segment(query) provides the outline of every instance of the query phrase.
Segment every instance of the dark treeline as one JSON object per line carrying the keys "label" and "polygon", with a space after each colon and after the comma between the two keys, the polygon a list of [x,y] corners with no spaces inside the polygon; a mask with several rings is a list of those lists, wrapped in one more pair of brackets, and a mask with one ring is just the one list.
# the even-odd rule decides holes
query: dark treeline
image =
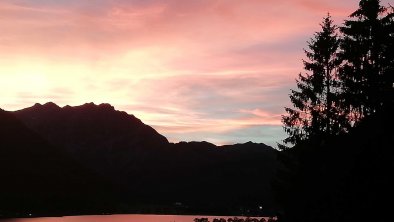
{"label": "dark treeline", "polygon": [[340,27],[336,26],[329,15],[322,20],[321,31],[315,33],[305,50],[306,58],[303,62],[305,71],[298,76],[296,90],[291,90],[290,97],[293,107],[285,108],[287,113],[281,118],[288,136],[279,147],[282,151],[279,157],[283,165],[274,183],[277,189],[277,196],[282,209],[278,215],[280,221],[386,221],[390,212],[389,202],[393,197],[391,177],[394,171],[393,139],[394,70],[394,11],[392,6],[382,6],[379,0],[361,0],[358,7]]}
{"label": "dark treeline", "polygon": [[[297,84],[297,90],[292,90],[290,96],[294,108],[285,108],[287,113],[282,119],[285,130],[290,136],[283,141],[287,145],[295,145],[308,139],[318,137],[324,140],[333,136],[346,133],[353,127],[357,126],[364,118],[383,111],[392,106],[393,100],[394,40],[394,16],[392,7],[383,7],[378,0],[362,0],[357,10],[350,15],[350,19],[345,21],[343,26],[338,28],[332,21],[330,16],[325,17],[321,25],[321,31],[317,32],[308,43],[308,48],[305,52],[307,59],[303,61],[305,72],[298,75]],[[280,148],[285,149],[289,147],[282,144]]]}

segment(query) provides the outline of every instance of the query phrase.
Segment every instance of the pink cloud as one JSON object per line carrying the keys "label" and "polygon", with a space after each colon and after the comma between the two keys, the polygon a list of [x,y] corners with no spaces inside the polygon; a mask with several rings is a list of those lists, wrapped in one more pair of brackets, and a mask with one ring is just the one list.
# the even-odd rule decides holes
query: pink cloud
{"label": "pink cloud", "polygon": [[272,133],[264,135],[265,139],[280,137],[280,115],[283,111],[283,107],[289,105],[288,97],[289,89],[293,87],[296,76],[302,69],[303,50],[307,41],[319,27],[321,20],[329,11],[338,24],[357,7],[358,0],[345,1],[333,0],[285,0],[281,1],[267,0],[228,0],[196,1],[174,0],[163,1],[153,0],[102,0],[98,1],[62,0],[57,1],[5,0],[0,2],[0,65],[2,97],[0,101],[3,108],[10,109],[22,108],[36,102],[54,101],[62,105],[77,105],[87,102],[108,102],[137,116],[147,123],[158,127],[164,134],[176,139],[182,138],[181,132],[185,132],[187,138],[208,137],[214,141],[234,141],[235,136],[243,141],[251,135],[256,138],[263,133],[258,133],[258,125]]}
{"label": "pink cloud", "polygon": [[[45,52],[49,44],[56,49],[48,53],[56,53],[58,56],[65,52],[67,57],[80,46],[80,51],[86,50],[98,53],[103,50],[115,53],[128,48],[150,45],[171,44],[183,44],[184,49],[204,46],[208,48],[210,52],[251,40],[266,40],[269,45],[276,37],[275,41],[287,39],[295,33],[309,28],[316,25],[317,21],[311,20],[305,21],[303,17],[299,15],[300,11],[293,10],[285,11],[290,8],[298,1],[286,1],[282,4],[275,4],[271,1],[251,1],[246,4],[241,4],[237,1],[186,1],[178,1],[161,2],[153,1],[143,4],[137,4],[133,1],[102,1],[94,5],[85,3],[78,4],[72,0],[70,4],[63,4],[57,7],[53,4],[49,6],[32,2],[24,5],[16,5],[11,2],[2,6],[2,12],[8,14],[9,24],[13,24],[9,31],[14,34],[12,39],[23,47],[27,45],[31,47],[39,47],[38,51]],[[70,44],[75,46],[72,52],[67,52]],[[304,5],[306,1],[300,1],[298,4]],[[242,27],[242,31],[238,30]]]}

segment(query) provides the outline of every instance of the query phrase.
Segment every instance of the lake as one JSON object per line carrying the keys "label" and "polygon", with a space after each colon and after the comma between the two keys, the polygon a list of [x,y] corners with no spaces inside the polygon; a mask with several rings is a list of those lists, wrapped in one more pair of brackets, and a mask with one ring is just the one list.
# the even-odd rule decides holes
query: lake
{"label": "lake", "polygon": [[[0,219],[0,222],[193,222],[195,218],[208,218],[209,221],[212,222],[214,218],[223,218],[227,219],[230,218],[234,218],[234,216],[228,217],[230,216],[198,216],[186,215],[188,216],[182,215],[142,215],[135,214],[131,215],[100,215],[78,216],[54,217],[30,218],[6,219]],[[261,217],[252,217],[255,218],[261,219]],[[239,216],[238,218],[247,218]]]}

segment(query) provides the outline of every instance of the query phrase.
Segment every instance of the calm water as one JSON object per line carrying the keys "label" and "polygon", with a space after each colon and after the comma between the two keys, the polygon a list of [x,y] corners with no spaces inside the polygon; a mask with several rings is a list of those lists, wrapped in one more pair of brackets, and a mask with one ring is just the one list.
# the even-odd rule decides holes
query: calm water
{"label": "calm water", "polygon": [[[0,222],[192,222],[196,218],[208,218],[212,222],[214,218],[232,218],[234,217],[216,216],[197,216],[167,215],[100,215],[96,216],[77,216],[57,217],[37,218],[15,219],[6,219],[0,220]],[[243,217],[237,217],[240,218],[245,218]]]}

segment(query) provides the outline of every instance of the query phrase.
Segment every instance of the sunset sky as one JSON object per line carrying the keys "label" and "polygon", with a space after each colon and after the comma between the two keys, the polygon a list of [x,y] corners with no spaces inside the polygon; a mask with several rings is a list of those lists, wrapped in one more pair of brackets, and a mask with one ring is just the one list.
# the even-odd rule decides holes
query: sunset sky
{"label": "sunset sky", "polygon": [[80,105],[87,102],[110,103],[117,109],[133,114],[165,136],[171,141],[203,140],[219,144],[238,143],[252,141],[274,145],[285,137],[281,127],[280,117],[284,111],[283,107],[290,105],[288,97],[290,88],[295,88],[295,78],[302,69],[303,48],[314,32],[319,30],[319,23],[329,11],[337,24],[341,24],[346,17],[358,7],[358,0],[171,0],[164,1],[146,0],[0,0],[0,108],[7,110],[15,110],[41,103],[52,101],[60,105]]}

